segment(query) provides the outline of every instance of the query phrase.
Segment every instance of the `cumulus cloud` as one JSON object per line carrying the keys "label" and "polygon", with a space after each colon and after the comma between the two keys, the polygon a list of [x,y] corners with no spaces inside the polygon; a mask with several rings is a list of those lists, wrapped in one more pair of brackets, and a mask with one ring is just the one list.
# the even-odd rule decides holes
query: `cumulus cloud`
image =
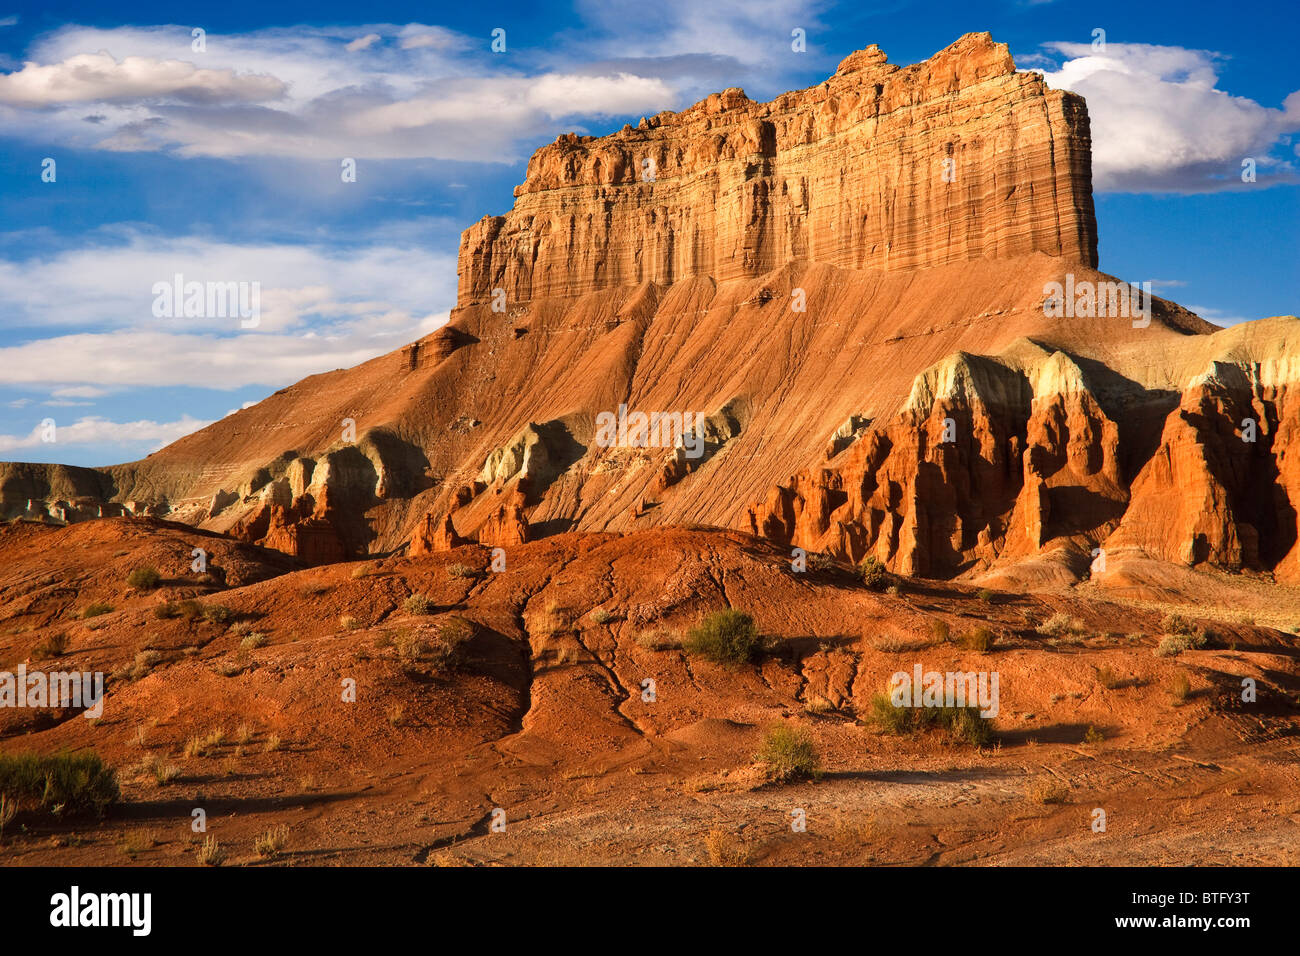
{"label": "cumulus cloud", "polygon": [[334,334],[216,336],[212,334],[134,330],[105,333],[84,333],[49,337],[0,349],[0,385],[33,387],[74,380],[104,386],[187,386],[226,390],[253,385],[281,387],[322,370],[353,366],[390,351],[446,322],[446,313],[421,319],[404,331],[373,332],[360,323]]}
{"label": "cumulus cloud", "polygon": [[142,420],[127,422],[115,422],[99,416],[85,417],[65,425],[55,422],[54,442],[46,442],[47,429],[38,422],[29,434],[23,435],[0,434],[0,454],[35,447],[50,448],[91,445],[149,446],[153,451],[212,423],[185,415],[171,423]]}
{"label": "cumulus cloud", "polygon": [[[120,151],[173,151],[183,156],[232,157],[266,155],[301,157],[432,158],[471,161],[513,162],[558,132],[581,127],[584,119],[653,113],[678,104],[673,82],[629,69],[589,70],[540,65],[536,57],[488,58],[481,55],[487,41],[435,26],[411,24],[348,28],[307,27],[269,29],[210,40],[204,53],[190,53],[188,33],[178,27],[66,28],[38,40],[21,71],[0,75],[0,103],[13,107],[5,118],[14,132],[57,137],[74,145]],[[86,123],[87,105],[95,106],[96,123]]]}
{"label": "cumulus cloud", "polygon": [[[9,325],[13,344],[0,348],[0,386],[50,387],[52,400],[95,399],[119,387],[174,385],[229,389],[253,385],[279,387],[325,369],[354,365],[396,348],[442,325],[455,298],[455,256],[406,243],[379,241],[344,249],[299,245],[241,245],[191,237],[170,238],[127,232],[123,241],[71,249],[43,259],[0,263],[0,330]],[[258,282],[262,310],[257,327],[245,329],[239,316],[159,317],[154,315],[155,284],[173,284],[178,273],[185,283]],[[41,337],[21,342],[23,332],[34,332]]]}
{"label": "cumulus cloud", "polygon": [[[449,309],[455,300],[455,258],[451,254],[416,245],[384,239],[341,248],[309,245],[240,244],[195,237],[165,237],[120,230],[113,240],[68,249],[50,256],[19,261],[0,261],[0,329],[99,329],[144,328],[154,330],[256,335],[298,330],[329,334],[354,325],[375,333],[413,328],[428,314]],[[178,274],[185,282],[258,284],[261,316],[256,328],[245,331],[238,317],[162,318],[155,315],[156,284],[174,284]],[[9,371],[0,366],[0,383]]]}
{"label": "cumulus cloud", "polygon": [[1300,90],[1288,96],[1279,110],[1217,88],[1221,57],[1211,52],[1167,46],[1108,43],[1101,52],[1086,44],[1057,42],[1044,47],[1066,58],[1057,68],[1043,70],[1048,85],[1082,94],[1087,100],[1092,129],[1094,185],[1100,190],[1193,192],[1241,186],[1242,160],[1255,159],[1259,181],[1296,181],[1295,163],[1273,155],[1282,138],[1300,129]]}
{"label": "cumulus cloud", "polygon": [[0,76],[0,103],[21,107],[34,108],[73,103],[109,102],[163,98],[192,103],[258,102],[277,98],[285,93],[286,85],[274,77],[258,74],[240,74],[228,69],[201,69],[188,62],[129,56],[119,61],[106,52],[78,54],[58,63],[44,66],[29,61],[18,71]]}

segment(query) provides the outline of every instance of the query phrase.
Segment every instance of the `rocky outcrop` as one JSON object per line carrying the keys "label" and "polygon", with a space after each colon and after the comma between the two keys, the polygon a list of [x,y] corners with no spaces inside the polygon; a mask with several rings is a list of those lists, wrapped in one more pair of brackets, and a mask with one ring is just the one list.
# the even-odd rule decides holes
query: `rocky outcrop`
{"label": "rocky outcrop", "polygon": [[529,525],[524,510],[524,496],[518,492],[511,500],[500,505],[480,528],[477,535],[477,543],[490,547],[507,547],[522,544],[529,540]]}
{"label": "rocky outcrop", "polygon": [[439,521],[434,514],[430,513],[423,518],[410,542],[409,554],[416,555],[448,551],[467,543],[456,531],[451,514],[447,513]]}
{"label": "rocky outcrop", "polygon": [[[891,423],[869,429],[831,466],[803,470],[750,508],[746,519],[753,534],[857,562],[871,554],[899,573],[938,576],[985,573],[1024,585],[1008,567],[1049,554],[1053,561],[1033,563],[1042,583],[1070,583],[1092,575],[1100,582],[1132,579],[1126,565],[1134,559],[1272,572],[1294,580],[1300,476],[1290,458],[1276,450],[1277,434],[1300,426],[1300,416],[1283,378],[1290,368],[1261,373],[1261,363],[1217,360],[1189,383],[1177,408],[1166,419],[1156,447],[1129,486],[1124,473],[1120,425],[1097,397],[1085,373],[1073,359],[1058,350],[1029,364],[956,355],[918,377],[907,405]],[[1130,442],[1141,446],[1146,438],[1133,433]]]}
{"label": "rocky outcrop", "polygon": [[499,288],[509,304],[544,297],[578,295],[613,286],[710,276],[719,281],[762,275],[789,261],[806,260],[855,269],[905,269],[1042,252],[1095,266],[1097,241],[1090,181],[1090,131],[1084,102],[1076,94],[1048,89],[1040,74],[1018,72],[1006,48],[986,34],[969,34],[922,63],[900,69],[874,45],[849,56],[828,81],[763,103],[751,102],[740,89],[724,90],[679,113],[664,112],[600,139],[569,134],[534,153],[510,213],[483,219],[464,233],[458,266],[460,305],[489,302]]}
{"label": "rocky outcrop", "polygon": [[1297,497],[1300,493],[1300,470],[1296,469],[1295,446],[1278,437],[1294,438],[1299,420],[1294,384],[1278,377],[1291,371],[1252,362],[1215,361],[1188,386],[1177,409],[1166,421],[1157,450],[1133,482],[1131,502],[1118,527],[1106,542],[1107,553],[1122,556],[1133,549],[1147,556],[1186,565],[1209,564],[1233,570],[1275,569],[1284,580],[1298,577],[1294,557],[1297,540]]}

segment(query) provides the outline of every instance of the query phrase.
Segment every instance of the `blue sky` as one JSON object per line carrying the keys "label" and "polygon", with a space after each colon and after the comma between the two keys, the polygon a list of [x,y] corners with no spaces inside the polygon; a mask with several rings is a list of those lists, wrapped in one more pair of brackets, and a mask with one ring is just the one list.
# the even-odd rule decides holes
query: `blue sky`
{"label": "blue sky", "polygon": [[[1009,46],[1018,65],[1087,96],[1094,130],[1094,175],[1103,271],[1140,282],[1222,324],[1300,310],[1300,77],[1293,54],[1300,18],[1294,3],[1258,3],[1236,12],[1209,3],[1011,2],[822,3],[805,0],[584,0],[578,3],[458,4],[221,3],[19,4],[0,14],[0,459],[99,465],[130,460],[313,372],[352,365],[418,337],[444,321],[454,299],[458,233],[483,215],[505,212],[532,150],[570,129],[599,135],[662,109],[679,109],[718,89],[740,85],[756,100],[817,83],[848,53],[875,42],[899,65],[922,60],[968,31],[987,30]],[[261,322],[242,330],[238,319],[156,317],[152,285],[176,275],[261,283]],[[357,159],[356,183],[341,182],[341,158]],[[790,50],[794,28],[807,31],[807,51]],[[1256,182],[1241,182],[1241,162],[1255,160]],[[56,443],[40,440],[45,419],[56,422]],[[505,29],[505,53],[490,50],[496,28]],[[54,182],[41,181],[45,159],[54,159]],[[203,50],[194,50],[193,28],[204,29]],[[1092,47],[1097,28],[1105,30],[1105,48]]]}

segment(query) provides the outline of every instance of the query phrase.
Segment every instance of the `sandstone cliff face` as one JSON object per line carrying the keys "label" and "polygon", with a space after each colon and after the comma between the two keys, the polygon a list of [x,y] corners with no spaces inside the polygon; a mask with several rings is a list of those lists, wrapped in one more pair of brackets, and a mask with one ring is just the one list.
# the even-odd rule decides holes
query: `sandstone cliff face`
{"label": "sandstone cliff face", "polygon": [[509,214],[482,219],[463,236],[458,269],[460,305],[486,302],[501,288],[509,304],[550,296],[574,296],[613,286],[710,276],[718,281],[763,275],[789,261],[808,260],[854,269],[904,269],[1041,252],[1096,266],[1097,240],[1091,192],[1089,124],[1082,98],[1047,88],[1038,74],[1017,73],[1006,47],[985,34],[969,34],[923,63],[905,68],[891,65],[875,45],[851,55],[823,84],[763,103],[750,102],[738,88],[720,92],[682,112],[644,118],[639,127],[599,138],[566,135],[535,153]]}

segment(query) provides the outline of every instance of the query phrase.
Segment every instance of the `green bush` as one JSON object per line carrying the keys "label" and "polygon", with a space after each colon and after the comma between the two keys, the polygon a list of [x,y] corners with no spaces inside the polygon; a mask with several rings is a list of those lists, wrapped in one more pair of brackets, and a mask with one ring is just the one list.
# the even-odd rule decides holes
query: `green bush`
{"label": "green bush", "polygon": [[127,582],[131,587],[143,590],[151,590],[157,587],[161,580],[161,575],[157,570],[151,567],[142,567],[132,570],[127,577]]}
{"label": "green bush", "polygon": [[786,724],[777,724],[767,731],[762,748],[755,758],[767,768],[769,779],[779,782],[810,778],[819,772],[819,758],[812,738],[807,730]]}
{"label": "green bush", "polygon": [[159,619],[173,619],[181,616],[182,612],[181,608],[175,602],[167,602],[162,604],[156,605],[153,609],[154,616]]}
{"label": "green bush", "polygon": [[204,607],[202,611],[202,615],[205,620],[211,623],[220,624],[226,624],[234,617],[233,612],[225,606],[213,604]]}
{"label": "green bush", "polygon": [[104,602],[93,602],[82,609],[81,618],[86,619],[104,615],[110,613],[114,610],[113,606]]}
{"label": "green bush", "polygon": [[754,657],[761,641],[753,616],[733,608],[708,614],[689,630],[683,645],[687,653],[720,663],[731,665],[749,662]]}
{"label": "green bush", "polygon": [[1177,656],[1186,650],[1204,648],[1208,642],[1208,636],[1203,630],[1190,634],[1167,634],[1163,636],[1154,652],[1156,657]]}
{"label": "green bush", "polygon": [[403,606],[406,613],[414,615],[428,615],[434,613],[434,602],[424,594],[416,593],[409,596],[404,602]]}
{"label": "green bush", "polygon": [[54,816],[75,815],[89,813],[102,816],[104,809],[119,798],[119,789],[115,773],[95,753],[61,754],[46,756],[27,753],[15,755],[0,754],[0,792],[17,801],[20,808]]}
{"label": "green bush", "polygon": [[889,574],[884,564],[873,556],[867,556],[858,566],[859,575],[864,585],[874,591],[882,591],[887,587],[889,580]]}
{"label": "green bush", "polygon": [[895,706],[887,692],[872,697],[870,720],[883,732],[898,735],[909,735],[932,729],[946,729],[954,739],[981,746],[991,742],[993,735],[990,720],[981,717],[978,706],[951,707]]}

